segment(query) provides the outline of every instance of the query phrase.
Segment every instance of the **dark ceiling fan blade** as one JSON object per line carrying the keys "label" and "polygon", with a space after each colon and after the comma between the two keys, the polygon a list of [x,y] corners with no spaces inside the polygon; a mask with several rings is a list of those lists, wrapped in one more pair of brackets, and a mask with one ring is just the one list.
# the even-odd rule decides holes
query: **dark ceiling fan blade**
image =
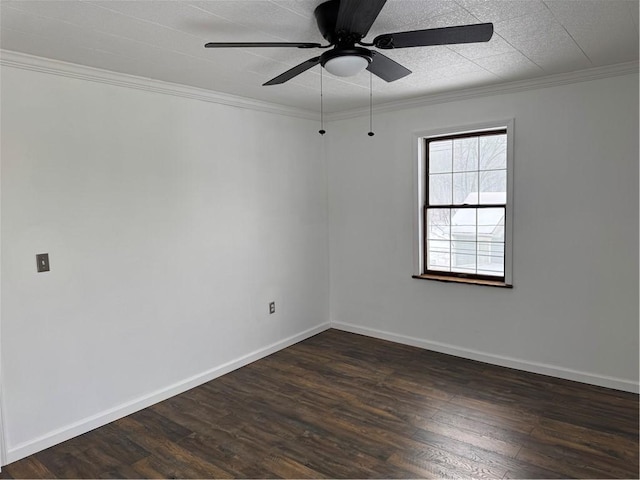
{"label": "dark ceiling fan blade", "polygon": [[335,28],[336,32],[344,31],[345,32],[356,34],[361,38],[365,36],[371,27],[387,0],[340,0],[338,15]]}
{"label": "dark ceiling fan blade", "polygon": [[425,46],[483,42],[489,41],[493,34],[493,23],[477,24],[429,29],[386,34],[380,35],[373,40],[373,44],[376,48],[383,49],[403,48]]}
{"label": "dark ceiling fan blade", "polygon": [[321,47],[321,44],[317,43],[301,42],[212,42],[205,44],[205,48],[221,48],[238,47],[242,48],[265,47],[284,47],[307,48],[314,48]]}
{"label": "dark ceiling fan blade", "polygon": [[404,77],[412,73],[410,70],[379,52],[372,51],[372,60],[367,68],[370,72],[388,82],[394,81]]}
{"label": "dark ceiling fan blade", "polygon": [[296,66],[274,78],[263,84],[263,86],[267,86],[280,84],[284,83],[298,75],[302,73],[316,65],[320,62],[320,57],[314,57]]}

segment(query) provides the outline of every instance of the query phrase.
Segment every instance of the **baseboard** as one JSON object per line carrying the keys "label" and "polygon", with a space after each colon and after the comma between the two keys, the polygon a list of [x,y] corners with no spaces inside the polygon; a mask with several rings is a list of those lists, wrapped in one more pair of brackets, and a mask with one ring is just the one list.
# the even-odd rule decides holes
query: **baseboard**
{"label": "baseboard", "polygon": [[506,367],[565,379],[625,391],[635,393],[639,392],[639,383],[618,378],[594,374],[536,362],[531,362],[506,356],[496,355],[443,343],[426,340],[350,324],[338,322],[332,322],[331,327],[336,329],[417,347],[437,352]]}
{"label": "baseboard", "polygon": [[236,359],[151,393],[79,421],[46,434],[33,440],[17,445],[6,452],[6,465],[62,442],[124,417],[200,385],[232,371],[242,367],[330,328],[330,324],[327,322],[262,348]]}

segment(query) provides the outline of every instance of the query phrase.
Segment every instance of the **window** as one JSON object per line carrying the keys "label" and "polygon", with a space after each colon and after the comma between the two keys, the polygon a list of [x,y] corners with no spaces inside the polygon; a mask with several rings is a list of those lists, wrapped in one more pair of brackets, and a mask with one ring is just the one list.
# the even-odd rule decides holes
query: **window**
{"label": "window", "polygon": [[418,277],[472,283],[479,283],[501,286],[511,286],[511,218],[511,154],[510,133],[512,122],[498,126],[444,134],[419,136],[419,213],[419,270]]}

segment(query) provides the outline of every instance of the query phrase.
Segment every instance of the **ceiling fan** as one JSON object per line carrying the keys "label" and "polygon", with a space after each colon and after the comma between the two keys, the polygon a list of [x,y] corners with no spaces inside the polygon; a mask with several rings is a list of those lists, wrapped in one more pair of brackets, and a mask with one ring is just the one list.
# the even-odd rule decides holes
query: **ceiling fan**
{"label": "ceiling fan", "polygon": [[374,47],[381,50],[414,47],[482,42],[489,41],[493,34],[493,23],[485,23],[382,34],[374,38],[371,43],[362,42],[387,0],[329,0],[319,5],[314,12],[318,27],[322,35],[327,41],[328,45],[305,42],[213,42],[205,44],[205,48],[218,48],[237,47],[241,48],[260,47],[289,47],[307,49],[318,48],[322,49],[333,48],[292,68],[263,84],[264,86],[282,84],[320,63],[326,70],[335,75],[345,77],[352,76],[366,69],[387,82],[391,82],[407,76],[411,71],[383,54],[364,47]]}

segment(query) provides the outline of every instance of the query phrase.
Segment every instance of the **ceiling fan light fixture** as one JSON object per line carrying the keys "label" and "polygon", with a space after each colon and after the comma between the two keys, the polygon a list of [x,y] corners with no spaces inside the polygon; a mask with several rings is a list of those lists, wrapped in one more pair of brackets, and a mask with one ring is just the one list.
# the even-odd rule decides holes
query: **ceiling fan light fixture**
{"label": "ceiling fan light fixture", "polygon": [[324,67],[329,73],[341,77],[351,77],[363,71],[368,67],[370,60],[365,57],[357,55],[345,55],[332,58],[326,61]]}
{"label": "ceiling fan light fixture", "polygon": [[356,75],[366,69],[372,61],[372,53],[367,49],[359,47],[336,47],[335,49],[329,50],[322,54],[320,58],[321,65],[331,74],[342,77],[348,77]]}

